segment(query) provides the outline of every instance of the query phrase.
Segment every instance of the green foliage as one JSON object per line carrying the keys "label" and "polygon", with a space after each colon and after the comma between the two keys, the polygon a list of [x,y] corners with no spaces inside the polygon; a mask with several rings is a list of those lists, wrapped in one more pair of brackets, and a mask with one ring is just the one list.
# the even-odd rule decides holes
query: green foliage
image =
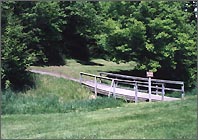
{"label": "green foliage", "polygon": [[[196,49],[195,45],[196,39],[194,38],[196,29],[195,25],[189,20],[191,14],[184,8],[186,2],[133,2],[135,3],[127,2],[119,2],[113,3],[104,4],[105,11],[109,13],[103,18],[106,19],[103,23],[104,30],[101,34],[96,35],[99,45],[102,45],[105,50],[107,50],[108,57],[112,60],[117,62],[124,61],[128,61],[135,60],[138,64],[136,69],[148,71],[149,70],[160,73],[160,75],[165,75],[169,75],[168,79],[181,80],[185,81],[186,86],[189,87],[193,86],[195,80],[196,70]],[[181,76],[176,75],[180,72]],[[162,77],[167,78],[166,76]]]}
{"label": "green foliage", "polygon": [[[186,85],[192,87],[196,76],[196,55],[197,53],[195,45],[196,39],[196,22],[194,10],[196,3],[192,2],[156,2],[158,1],[150,2],[145,1],[131,2],[124,1],[120,2],[71,2],[67,1],[55,2],[30,2],[10,1],[2,3],[2,33],[4,34],[8,28],[8,18],[15,20],[19,20],[20,24],[16,29],[23,31],[23,36],[19,43],[23,44],[21,48],[25,45],[29,52],[37,56],[29,58],[37,60],[33,64],[40,65],[46,64],[49,65],[61,65],[65,64],[64,58],[73,58],[85,61],[89,61],[93,57],[109,59],[118,62],[137,61],[137,69],[146,71],[151,70],[162,75],[169,75],[168,79],[181,80],[185,81]],[[179,72],[181,76],[176,76]]]}
{"label": "green foliage", "polygon": [[[182,2],[141,2],[139,6],[141,8],[146,7],[148,8],[139,13],[142,16],[138,17],[145,23],[147,32],[146,35],[147,36],[146,47],[141,47],[141,52],[145,52],[145,56],[139,55],[137,61],[140,64],[136,67],[145,70],[151,70],[155,72],[160,71],[165,75],[169,74],[171,79],[180,80],[184,80],[188,87],[192,86],[195,80],[195,75],[196,67],[195,69],[196,52],[195,41],[193,36],[195,31],[195,26],[188,22],[188,13],[184,11],[183,7],[184,3]],[[180,76],[176,75],[180,72]]]}
{"label": "green foliage", "polygon": [[[23,25],[29,37],[25,40],[28,42],[28,47],[30,48],[37,53],[37,63],[35,64],[46,64],[44,63],[57,65],[60,64],[64,64],[63,59],[65,58],[63,58],[61,50],[62,50],[60,42],[62,41],[62,37],[61,34],[63,26],[67,23],[66,16],[61,9],[58,2],[33,2],[33,6],[29,7],[27,6],[25,11],[21,13],[21,17],[23,20]],[[25,2],[23,3],[27,3],[29,2]]]}
{"label": "green foliage", "polygon": [[34,53],[30,53],[26,43],[24,40],[25,35],[26,35],[23,31],[23,26],[19,25],[22,23],[15,17],[14,17],[12,12],[11,11],[8,15],[7,20],[7,25],[5,29],[4,30],[2,37],[2,58],[1,56],[2,64],[1,72],[2,74],[2,80],[1,82],[2,88],[8,88],[13,87],[17,85],[18,87],[22,86],[28,83],[26,83],[30,77],[27,71],[26,70],[35,60],[35,55]]}
{"label": "green foliage", "polygon": [[136,55],[134,52],[138,51],[139,48],[143,47],[145,38],[144,33],[145,35],[145,28],[142,22],[135,20],[137,19],[131,18],[126,21],[125,26],[124,25],[116,26],[115,27],[109,35],[107,41],[107,43],[108,47],[106,47],[109,53],[110,51],[113,56],[114,59],[115,57],[117,61],[122,60],[126,62],[127,61],[133,60],[134,55]]}
{"label": "green foliage", "polygon": [[89,61],[90,57],[97,57],[102,56],[103,50],[103,49],[98,46],[97,45],[96,41],[94,36],[99,32],[100,32],[101,28],[100,26],[102,21],[101,17],[98,13],[100,8],[98,4],[98,2],[72,2],[70,3],[66,1],[62,2],[60,2],[60,5],[67,16],[67,20],[68,22],[66,26],[64,26],[63,31],[63,35],[64,41],[63,39],[64,45],[64,49],[66,53],[69,57],[81,60],[88,61]]}

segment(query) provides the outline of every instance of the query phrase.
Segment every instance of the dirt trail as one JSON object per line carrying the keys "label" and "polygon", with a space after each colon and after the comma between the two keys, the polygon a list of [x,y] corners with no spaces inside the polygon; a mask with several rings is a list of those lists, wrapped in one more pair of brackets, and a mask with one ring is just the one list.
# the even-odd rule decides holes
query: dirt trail
{"label": "dirt trail", "polygon": [[49,72],[41,70],[36,70],[30,69],[32,70],[28,70],[31,72],[40,74],[53,76],[66,79],[74,81],[80,83],[80,80],[78,79],[73,78],[69,77],[66,75],[60,73],[54,72]]}

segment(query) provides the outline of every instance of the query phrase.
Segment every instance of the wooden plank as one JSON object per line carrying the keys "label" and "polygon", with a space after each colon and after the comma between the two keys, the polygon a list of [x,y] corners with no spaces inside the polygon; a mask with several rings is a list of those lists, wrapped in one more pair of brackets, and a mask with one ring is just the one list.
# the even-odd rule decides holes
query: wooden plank
{"label": "wooden plank", "polygon": [[184,85],[183,83],[181,90],[182,90],[181,97],[183,100],[185,93],[184,89]]}
{"label": "wooden plank", "polygon": [[114,99],[116,97],[115,94],[116,91],[114,90],[116,90],[115,85],[115,80],[113,80],[113,93]]}
{"label": "wooden plank", "polygon": [[[164,87],[165,90],[174,91],[182,92],[181,91],[183,90],[181,89],[170,88]],[[143,87],[150,87],[147,85],[138,84],[138,86]],[[156,86],[151,86],[152,89],[156,89]],[[161,89],[162,91],[162,87],[157,87],[157,89]]]}
{"label": "wooden plank", "polygon": [[82,74],[80,72],[80,82],[81,84],[83,79],[82,78]]}
{"label": "wooden plank", "polygon": [[158,95],[158,85],[156,85],[156,95]]}
{"label": "wooden plank", "polygon": [[166,80],[156,79],[152,79],[152,82],[167,83],[168,84],[176,84],[183,85],[185,83],[182,81],[178,81]]}
{"label": "wooden plank", "polygon": [[135,103],[139,102],[138,101],[138,87],[136,82],[135,87]]}
{"label": "wooden plank", "polygon": [[108,96],[110,97],[112,91],[111,90],[113,86],[114,80],[112,79],[111,85],[109,91],[109,95]]}
{"label": "wooden plank", "polygon": [[109,73],[105,72],[101,72],[98,74],[103,75],[101,74],[111,76],[116,76],[120,78],[131,79],[137,80],[141,80],[148,81],[148,78],[137,77],[135,76],[130,76],[118,74]]}
{"label": "wooden plank", "polygon": [[180,89],[168,88],[165,87],[164,89],[166,90],[173,91],[178,91],[179,92],[183,90]]}
{"label": "wooden plank", "polygon": [[164,84],[162,84],[162,101],[164,101],[164,97],[165,93]]}
{"label": "wooden plank", "polygon": [[97,78],[95,76],[94,81],[95,79],[95,86],[94,84],[95,92],[95,96],[97,96]]}
{"label": "wooden plank", "polygon": [[149,86],[148,84],[149,96],[149,102],[151,102],[152,101],[151,96],[151,77],[149,77],[149,83],[148,81]]}
{"label": "wooden plank", "polygon": [[92,74],[81,72],[80,73],[80,74],[88,76],[95,77],[103,79],[112,80],[112,78],[105,77]]}

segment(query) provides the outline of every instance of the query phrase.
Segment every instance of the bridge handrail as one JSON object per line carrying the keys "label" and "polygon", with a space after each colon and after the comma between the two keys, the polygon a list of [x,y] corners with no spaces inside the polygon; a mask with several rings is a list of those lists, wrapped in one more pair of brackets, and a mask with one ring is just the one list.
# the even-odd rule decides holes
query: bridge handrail
{"label": "bridge handrail", "polygon": [[99,75],[103,75],[101,74],[105,75],[116,76],[117,77],[130,79],[135,80],[139,80],[148,81],[148,78],[137,77],[135,76],[130,76],[118,74],[109,73],[105,72],[99,72]]}
{"label": "bridge handrail", "polygon": [[112,78],[101,76],[88,73],[82,72],[80,72],[80,75],[84,75],[98,78],[110,80],[112,81],[112,80],[120,82],[122,82],[135,83],[133,84],[134,86],[136,82],[137,83],[139,83],[137,82],[146,84],[149,82],[145,82],[133,81],[129,80],[119,79]]}
{"label": "bridge handrail", "polygon": [[[156,82],[151,84],[153,84],[157,86],[155,87],[151,86],[151,88],[155,88],[157,90],[159,89],[164,91],[164,95],[165,94],[165,90],[174,91],[182,92],[181,93],[182,99],[184,96],[184,82],[182,81],[172,81],[168,80],[154,79],[152,77],[151,82]],[[118,74],[116,74],[105,72],[99,72],[100,75],[105,75],[114,76],[118,78],[122,78],[136,80],[141,80],[141,82],[144,81],[148,81],[148,78],[144,78],[140,77],[130,76]],[[165,87],[165,84],[170,84],[181,85],[181,88],[180,89],[176,88]],[[149,86],[147,85],[142,85],[138,84],[138,86],[147,87]],[[161,87],[158,87],[158,85],[161,85]],[[140,81],[137,81],[137,83],[139,82],[140,84]]]}
{"label": "bridge handrail", "polygon": [[[91,76],[89,77],[94,77],[94,84],[95,82],[94,89],[96,97],[97,95],[97,83],[98,85],[97,78],[99,78],[100,79],[100,83],[102,82],[101,79],[103,79],[110,80],[111,82],[111,84],[108,97],[109,96],[113,93],[113,96],[115,96],[115,90],[117,86],[118,82],[120,85],[121,83],[124,84],[132,85],[135,87],[133,87],[135,91],[135,102],[137,102],[138,98],[137,99],[138,90],[143,90],[141,89],[147,87],[148,87],[152,89],[156,89],[156,91],[151,91],[152,93],[156,93],[158,96],[158,93],[161,93],[162,97],[162,100],[164,100],[165,90],[178,91],[180,91],[183,99],[184,93],[184,82],[178,81],[182,83],[182,85],[181,89],[179,89],[169,88],[165,87],[165,83],[162,82],[166,81],[166,82],[170,80],[157,80],[161,82],[157,83],[156,80],[155,78],[154,80],[156,83],[153,83],[153,86],[149,84],[148,79],[149,78],[145,78],[132,76],[127,76],[116,74],[108,73],[104,72],[100,72],[100,76],[98,75],[82,72],[80,72],[80,82],[82,83],[83,79],[82,75]],[[101,75],[103,74],[117,76],[116,78],[112,78],[104,76]],[[117,79],[117,77],[127,78],[129,79]],[[151,94],[149,91],[149,102],[151,98],[150,96]],[[134,77],[135,77],[136,80],[134,80]],[[178,83],[174,83],[172,84],[176,84]],[[159,86],[157,85],[161,85],[161,87]],[[142,87],[142,88],[137,88],[139,87]],[[140,81],[141,79],[143,81]],[[173,82],[172,80],[171,84]],[[162,91],[157,91],[160,90]],[[138,80],[139,78],[140,80]],[[133,80],[130,80],[131,79]],[[154,86],[155,85],[157,86]]]}
{"label": "bridge handrail", "polygon": [[80,72],[80,75],[84,75],[94,77],[103,79],[112,80],[113,78],[106,77],[92,74],[88,73]]}
{"label": "bridge handrail", "polygon": [[[99,75],[105,74],[104,75],[114,76],[122,78],[132,79],[135,80],[133,79],[138,80],[148,81],[148,78],[138,77],[134,76],[130,76],[118,74],[109,73],[105,72],[99,72]],[[185,83],[182,81],[176,81],[168,80],[154,79],[152,77],[151,81],[154,82],[172,84],[177,84],[182,85]]]}
{"label": "bridge handrail", "polygon": [[[135,85],[136,84],[141,87],[148,87],[148,85],[144,85],[142,84],[147,84],[148,82],[135,81],[120,79],[111,78],[97,75],[92,74],[83,72],[80,72],[80,75],[85,75],[89,76],[103,79],[109,80],[113,81],[112,80],[120,82],[131,83],[133,84],[131,85]],[[179,89],[171,88],[164,87],[164,88],[161,87],[151,86],[151,88],[156,89],[164,90],[175,91],[184,92],[184,89],[183,88]],[[104,74],[118,75],[116,74],[102,72],[99,74],[103,73],[102,74],[106,73]],[[164,83],[159,82],[161,83],[152,83],[154,84],[161,85]],[[168,81],[166,80],[159,80],[162,81]],[[127,76],[125,77],[129,77],[131,76]],[[130,77],[135,77],[133,76],[132,76]]]}
{"label": "bridge handrail", "polygon": [[84,75],[94,77],[94,84],[95,82],[94,89],[95,94],[97,97],[97,78],[110,80],[112,81],[111,84],[109,94],[108,96],[110,96],[110,95],[112,91],[114,98],[115,96],[115,83],[116,85],[115,81],[122,81],[127,82],[134,83],[135,91],[135,102],[136,102],[138,101],[137,92],[138,94],[137,81],[125,80],[121,79],[117,79],[105,77],[92,74],[88,73],[80,72],[80,81],[82,84],[82,75]]}

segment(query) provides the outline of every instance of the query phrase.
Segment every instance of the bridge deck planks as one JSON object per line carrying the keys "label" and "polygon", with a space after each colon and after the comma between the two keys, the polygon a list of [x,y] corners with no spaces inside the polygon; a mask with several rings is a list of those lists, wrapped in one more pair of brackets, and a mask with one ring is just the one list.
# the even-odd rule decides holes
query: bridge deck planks
{"label": "bridge deck planks", "polygon": [[[115,88],[115,94],[116,98],[119,98],[124,97],[128,100],[134,100],[135,96],[135,91],[119,88]],[[112,90],[110,86],[105,84],[99,83],[97,83],[97,93],[105,95],[108,95],[110,90],[112,93]],[[148,93],[138,92],[137,97],[138,95],[138,99],[142,100],[141,99],[145,100],[149,99],[149,95]],[[93,81],[85,81],[81,83],[87,86],[93,90],[94,90],[95,85]],[[162,97],[161,95],[157,95],[151,94],[151,100],[154,101],[162,101]],[[164,101],[168,101],[181,100],[178,98],[176,98],[164,96]]]}

